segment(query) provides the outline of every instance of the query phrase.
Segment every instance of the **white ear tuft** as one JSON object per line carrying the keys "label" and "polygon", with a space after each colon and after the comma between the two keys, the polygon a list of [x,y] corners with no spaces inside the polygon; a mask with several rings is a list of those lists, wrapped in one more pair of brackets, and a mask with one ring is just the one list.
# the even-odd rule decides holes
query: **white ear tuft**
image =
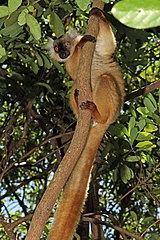
{"label": "white ear tuft", "polygon": [[69,30],[69,34],[71,38],[72,39],[76,38],[79,34],[75,29],[71,28]]}

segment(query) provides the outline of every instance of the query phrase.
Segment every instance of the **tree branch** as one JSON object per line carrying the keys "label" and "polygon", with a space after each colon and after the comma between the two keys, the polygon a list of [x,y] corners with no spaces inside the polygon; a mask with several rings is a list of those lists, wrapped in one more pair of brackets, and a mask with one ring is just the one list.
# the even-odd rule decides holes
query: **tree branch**
{"label": "tree branch", "polygon": [[[66,182],[78,160],[84,148],[88,135],[90,127],[91,116],[91,112],[89,110],[83,111],[80,110],[79,118],[78,118],[75,132],[71,143],[68,150],[65,155],[54,176],[54,177],[45,192],[40,202],[37,207],[33,216],[31,224],[27,235],[25,240],[39,240],[42,232],[55,202],[59,194]],[[87,42],[84,46],[82,52],[82,56],[77,77],[78,86],[79,94],[79,103],[84,102],[92,99],[91,93],[90,80],[92,58],[93,56],[95,44],[91,43],[92,42]],[[90,34],[97,37],[98,31],[98,23],[97,19],[91,16],[88,26],[87,34]],[[96,0],[93,4],[94,7],[103,8],[104,4],[101,0]]]}
{"label": "tree branch", "polygon": [[142,88],[134,91],[127,95],[126,96],[125,101],[127,101],[135,98],[141,95],[144,95],[155,90],[156,88],[160,88],[160,80],[159,80],[157,81],[156,81],[150,84],[145,87]]}
{"label": "tree branch", "polygon": [[32,215],[33,214],[28,214],[27,216],[20,218],[17,220],[11,223],[9,223],[2,217],[4,216],[0,216],[0,222],[4,228],[10,240],[16,240],[16,237],[13,231],[15,230],[13,229],[23,222],[25,222],[31,219]]}
{"label": "tree branch", "polygon": [[90,222],[96,224],[106,225],[106,226],[114,229],[119,232],[123,235],[124,234],[131,237],[131,238],[135,238],[137,240],[143,240],[143,237],[137,235],[131,232],[130,232],[127,230],[123,228],[112,224],[108,222],[102,221],[98,219],[92,218],[82,218],[82,221],[85,221]]}

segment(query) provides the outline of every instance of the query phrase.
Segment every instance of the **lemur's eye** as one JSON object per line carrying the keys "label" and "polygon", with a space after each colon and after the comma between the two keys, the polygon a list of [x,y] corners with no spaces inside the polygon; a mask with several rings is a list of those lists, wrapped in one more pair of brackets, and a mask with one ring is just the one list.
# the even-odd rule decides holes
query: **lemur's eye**
{"label": "lemur's eye", "polygon": [[58,46],[54,46],[55,53],[56,52],[60,51],[59,50]]}
{"label": "lemur's eye", "polygon": [[66,48],[67,47],[71,45],[71,43],[72,42],[68,41],[66,42],[65,43]]}

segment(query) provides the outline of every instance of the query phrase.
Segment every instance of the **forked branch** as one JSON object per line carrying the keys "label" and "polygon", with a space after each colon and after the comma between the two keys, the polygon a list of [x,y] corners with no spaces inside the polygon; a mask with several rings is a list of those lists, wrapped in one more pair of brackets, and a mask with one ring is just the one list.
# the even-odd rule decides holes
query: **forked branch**
{"label": "forked branch", "polygon": [[[27,235],[25,240],[39,240],[42,232],[45,226],[46,222],[49,217],[54,204],[72,171],[78,160],[84,148],[88,135],[90,126],[91,116],[91,111],[80,111],[80,115],[78,119],[75,132],[71,143],[69,148],[64,157],[55,174],[54,177],[46,190],[40,202],[37,207],[33,216],[31,224]],[[83,46],[82,57],[80,63],[77,79],[77,81],[79,84],[78,88],[79,92],[79,102],[85,102],[92,99],[90,85],[90,77],[92,59],[94,50],[95,44],[91,43],[92,42],[88,42]],[[98,22],[96,18],[91,17],[89,21],[87,33],[96,37],[98,33]],[[95,0],[92,7],[97,7],[103,9],[104,3],[100,0]]]}

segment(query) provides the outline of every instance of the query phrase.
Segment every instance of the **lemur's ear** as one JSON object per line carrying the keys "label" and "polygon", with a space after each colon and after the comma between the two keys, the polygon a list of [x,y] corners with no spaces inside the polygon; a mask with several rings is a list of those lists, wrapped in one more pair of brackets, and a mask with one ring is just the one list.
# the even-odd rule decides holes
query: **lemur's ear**
{"label": "lemur's ear", "polygon": [[71,28],[69,30],[69,35],[71,38],[72,39],[77,38],[75,37],[79,36],[79,34],[75,29]]}

